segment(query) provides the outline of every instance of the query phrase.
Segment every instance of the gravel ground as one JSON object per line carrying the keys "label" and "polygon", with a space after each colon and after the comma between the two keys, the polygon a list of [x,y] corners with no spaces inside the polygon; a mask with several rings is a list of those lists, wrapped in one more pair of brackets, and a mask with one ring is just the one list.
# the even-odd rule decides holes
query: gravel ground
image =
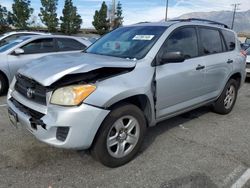
{"label": "gravel ground", "polygon": [[[226,116],[218,115],[210,112],[208,108],[204,107],[161,123],[157,126],[149,129],[143,146],[138,156],[130,163],[120,168],[112,169],[103,166],[92,159],[88,152],[81,152],[71,151],[53,148],[38,141],[27,131],[23,128],[16,129],[9,124],[6,107],[2,106],[5,102],[5,97],[0,97],[0,187],[50,187],[54,188],[61,187],[120,187],[129,187],[190,188],[203,188],[230,187],[250,166],[250,98],[250,82],[248,81],[240,91],[236,105],[232,113]],[[244,187],[250,185],[249,181]]]}

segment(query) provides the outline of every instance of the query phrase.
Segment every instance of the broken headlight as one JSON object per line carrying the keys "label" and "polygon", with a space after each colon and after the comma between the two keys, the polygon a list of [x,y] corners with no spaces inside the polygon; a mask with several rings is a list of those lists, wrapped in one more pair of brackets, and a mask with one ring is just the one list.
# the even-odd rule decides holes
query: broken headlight
{"label": "broken headlight", "polygon": [[60,88],[54,91],[50,100],[51,104],[61,105],[66,106],[74,106],[78,105],[84,101],[89,95],[95,91],[96,87],[97,86],[91,85],[71,85],[73,86],[68,86]]}

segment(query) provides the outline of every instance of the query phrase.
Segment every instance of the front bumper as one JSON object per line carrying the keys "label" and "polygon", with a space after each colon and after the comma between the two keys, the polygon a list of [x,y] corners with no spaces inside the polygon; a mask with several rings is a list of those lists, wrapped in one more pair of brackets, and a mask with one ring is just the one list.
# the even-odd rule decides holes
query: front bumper
{"label": "front bumper", "polygon": [[[35,103],[34,105],[27,99],[21,95],[14,91],[14,92],[8,94],[7,103],[10,109],[16,113],[18,118],[18,126],[22,125],[28,129],[37,139],[50,145],[61,148],[70,149],[88,149],[91,145],[96,134],[101,124],[107,115],[108,115],[109,111],[95,107],[85,104],[83,104],[77,107],[65,107],[54,105],[49,105],[41,109],[40,114],[42,111],[42,117],[38,120],[37,118],[35,122],[37,125],[34,126],[34,117],[25,110],[24,109],[29,109],[33,111]],[[65,140],[58,139],[58,130],[69,130],[65,132],[67,133]],[[24,107],[22,110],[17,104],[18,103]]]}

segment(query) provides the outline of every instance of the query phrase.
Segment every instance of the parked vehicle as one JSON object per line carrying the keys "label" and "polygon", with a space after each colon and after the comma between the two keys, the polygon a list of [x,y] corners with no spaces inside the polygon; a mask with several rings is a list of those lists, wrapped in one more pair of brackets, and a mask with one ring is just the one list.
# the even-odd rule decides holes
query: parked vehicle
{"label": "parked vehicle", "polygon": [[8,32],[1,35],[0,36],[0,47],[10,42],[11,41],[16,39],[22,36],[33,35],[48,35],[48,33],[37,32],[23,31],[15,31],[11,32]]}
{"label": "parked vehicle", "polygon": [[246,52],[245,50],[247,56],[246,65],[247,78],[248,77],[250,77],[250,46],[247,50],[246,48]]}
{"label": "parked vehicle", "polygon": [[212,104],[214,111],[220,114],[229,114],[234,106],[239,88],[244,82],[246,74],[245,69],[246,57],[241,53],[240,44],[235,33],[216,22],[188,19],[157,23],[145,23],[119,28],[102,37],[82,53],[50,56],[36,61],[19,70],[12,83],[7,98],[10,120],[17,126],[23,125],[39,140],[56,147],[70,149],[89,149],[94,157],[105,165],[113,168],[122,165],[133,159],[138,152],[143,140],[147,127],[154,126],[159,122],[204,105]]}
{"label": "parked vehicle", "polygon": [[[66,53],[79,52],[83,50],[92,43],[88,41],[80,38],[63,36],[49,35],[38,35],[34,36],[24,36],[17,39],[1,47],[0,48],[0,57],[1,61],[0,68],[0,94],[4,93],[8,87],[9,84],[19,68],[30,62],[32,60],[49,55],[54,54],[62,54]],[[56,62],[59,63],[61,62]]]}

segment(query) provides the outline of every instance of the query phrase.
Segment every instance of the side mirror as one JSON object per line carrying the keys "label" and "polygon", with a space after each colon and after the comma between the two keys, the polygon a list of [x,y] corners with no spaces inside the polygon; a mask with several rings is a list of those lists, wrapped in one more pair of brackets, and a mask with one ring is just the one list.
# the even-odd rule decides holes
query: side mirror
{"label": "side mirror", "polygon": [[184,55],[180,52],[170,52],[163,54],[162,58],[161,56],[160,64],[171,63],[177,63],[184,62],[185,60],[185,59]]}
{"label": "side mirror", "polygon": [[18,48],[14,50],[13,55],[19,55],[24,54],[24,50],[20,48]]}

